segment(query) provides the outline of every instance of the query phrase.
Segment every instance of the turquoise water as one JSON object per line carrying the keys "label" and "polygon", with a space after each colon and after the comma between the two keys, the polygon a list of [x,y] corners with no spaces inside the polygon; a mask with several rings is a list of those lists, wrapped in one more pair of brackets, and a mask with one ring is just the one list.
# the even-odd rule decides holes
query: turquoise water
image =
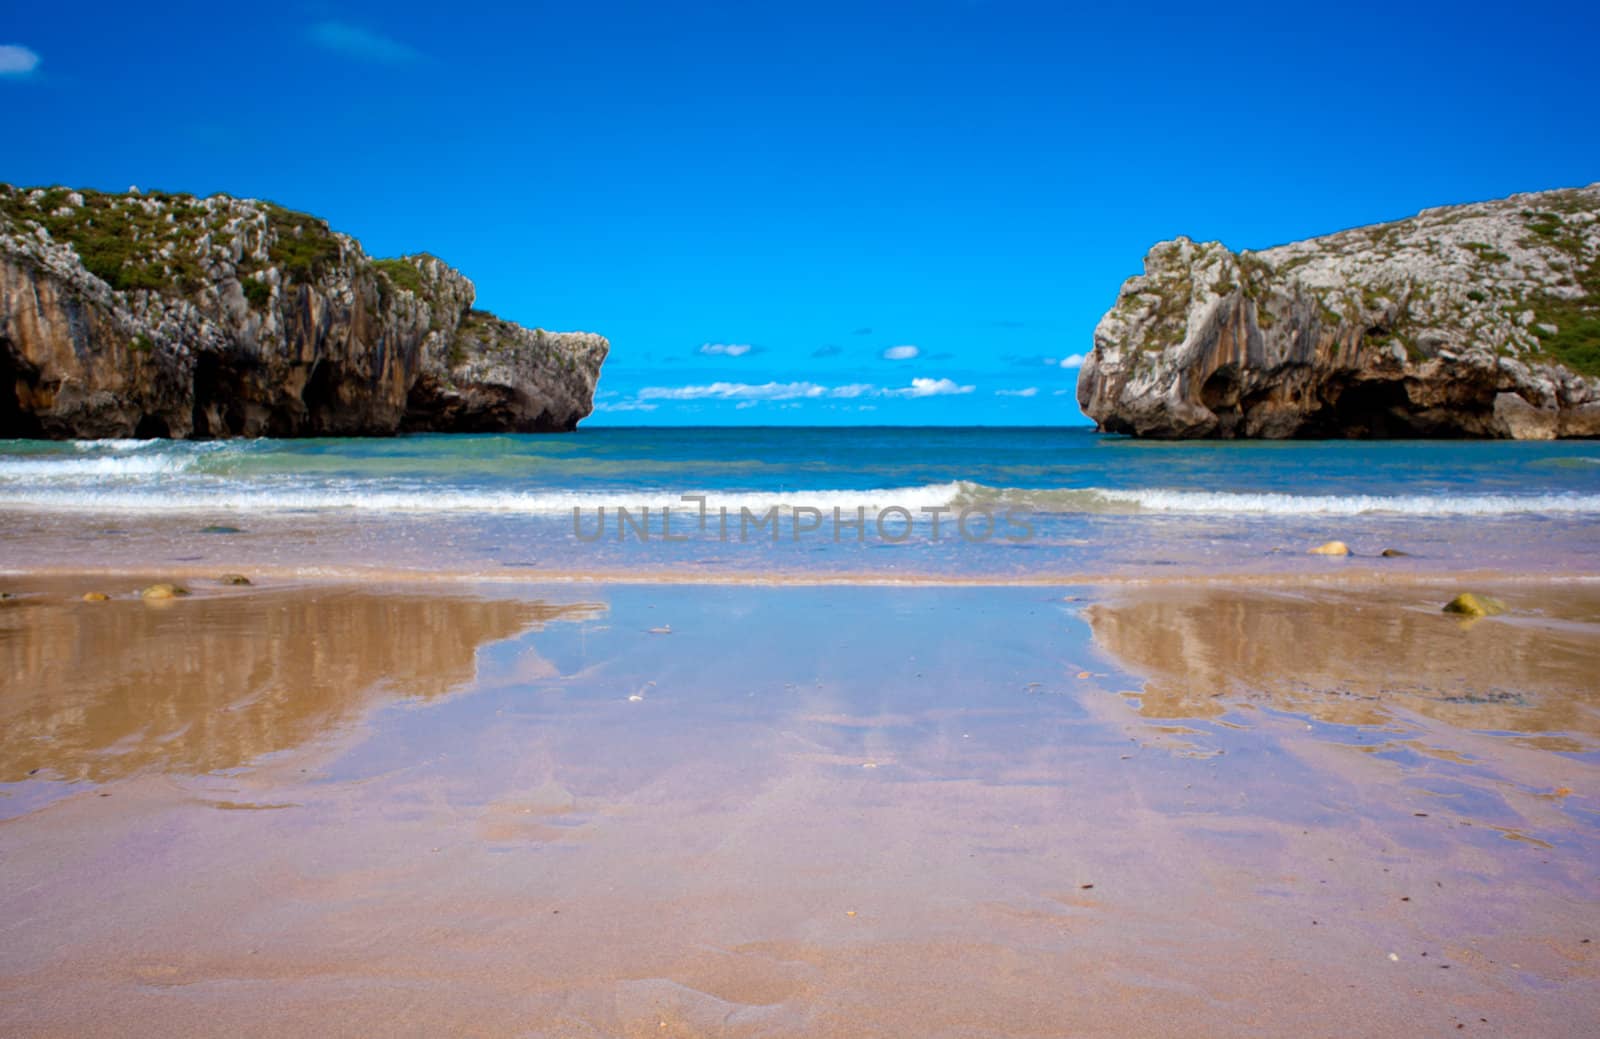
{"label": "turquoise water", "polygon": [[[477,436],[277,441],[0,441],[0,509],[13,519],[0,549],[16,554],[25,539],[85,529],[182,532],[206,523],[236,525],[258,535],[343,531],[345,549],[359,557],[391,542],[412,564],[773,569],[884,569],[1007,573],[1040,568],[1259,565],[1261,555],[1293,552],[1302,540],[1338,536],[1363,556],[1398,543],[1438,565],[1584,567],[1600,538],[1600,443],[1434,441],[1144,442],[1070,429],[612,429],[557,436]],[[899,548],[891,565],[873,551]]]}

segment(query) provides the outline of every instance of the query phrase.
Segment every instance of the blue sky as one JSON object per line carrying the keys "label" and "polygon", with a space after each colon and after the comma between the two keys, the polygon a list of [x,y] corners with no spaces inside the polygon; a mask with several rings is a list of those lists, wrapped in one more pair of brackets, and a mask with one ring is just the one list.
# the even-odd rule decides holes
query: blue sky
{"label": "blue sky", "polygon": [[1258,248],[1444,204],[1600,180],[1600,64],[1589,59],[1600,32],[1594,4],[1109,5],[1085,15],[1064,4],[926,1],[888,4],[531,4],[517,11],[416,3],[309,5],[13,5],[0,25],[0,101],[8,126],[0,180],[261,196],[323,216],[380,256],[427,249],[459,267],[477,282],[480,305],[529,325],[602,332],[613,342],[594,423],[1079,423],[1072,359],[1090,349],[1092,328],[1152,243],[1180,234]]}

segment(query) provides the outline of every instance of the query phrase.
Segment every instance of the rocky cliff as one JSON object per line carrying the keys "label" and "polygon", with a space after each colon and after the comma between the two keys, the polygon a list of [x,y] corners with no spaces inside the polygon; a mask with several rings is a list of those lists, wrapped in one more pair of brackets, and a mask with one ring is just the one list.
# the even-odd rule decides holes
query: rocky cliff
{"label": "rocky cliff", "polygon": [[1145,274],[1129,279],[1095,331],[1093,350],[1080,371],[1077,400],[1102,430],[1154,437],[1263,437],[1459,436],[1537,438],[1600,436],[1600,188],[1596,186],[1520,195],[1503,200],[1427,210],[1412,218],[1255,252],[1181,239],[1156,245],[1145,258]]}
{"label": "rocky cliff", "polygon": [[597,334],[531,331],[475,309],[471,281],[431,255],[372,260],[355,240],[315,218],[260,201],[234,198],[0,187],[0,437],[171,437],[385,435],[402,431],[523,432],[570,430],[588,413],[608,342]]}

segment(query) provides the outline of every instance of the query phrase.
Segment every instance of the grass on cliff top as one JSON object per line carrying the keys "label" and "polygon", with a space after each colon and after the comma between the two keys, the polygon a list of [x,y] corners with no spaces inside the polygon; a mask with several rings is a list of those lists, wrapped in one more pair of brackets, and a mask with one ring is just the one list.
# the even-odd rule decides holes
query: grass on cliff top
{"label": "grass on cliff top", "polygon": [[[77,190],[84,204],[72,207],[67,200],[74,190],[60,186],[34,191],[0,184],[0,212],[17,224],[39,223],[55,241],[70,245],[88,270],[118,291],[142,289],[177,295],[193,294],[208,278],[200,257],[200,243],[205,234],[223,234],[225,218],[218,219],[195,196],[160,192],[109,194],[87,189]],[[325,221],[269,203],[261,204],[275,237],[269,253],[270,262],[292,277],[308,280],[320,274],[343,258],[340,243]],[[153,212],[146,208],[148,202],[161,203]]]}
{"label": "grass on cliff top", "polygon": [[[199,289],[207,277],[199,255],[202,236],[222,233],[224,229],[194,196],[153,192],[119,195],[81,189],[82,206],[69,205],[70,188],[46,188],[35,201],[32,189],[0,188],[0,211],[19,224],[32,221],[44,227],[54,240],[72,246],[86,269],[117,290],[146,290],[186,296]],[[341,259],[340,243],[324,221],[265,202],[268,224],[277,236],[269,251],[271,262],[293,277],[312,278]],[[153,213],[145,205],[151,201],[162,203]]]}
{"label": "grass on cliff top", "polygon": [[420,297],[425,293],[421,274],[413,264],[405,259],[392,258],[372,260],[372,267],[398,288],[411,292]]}
{"label": "grass on cliff top", "polygon": [[340,243],[327,222],[307,214],[289,210],[272,203],[265,203],[269,228],[275,233],[275,240],[268,250],[270,262],[289,276],[302,280],[311,280],[338,263],[343,255]]}
{"label": "grass on cliff top", "polygon": [[[34,222],[44,227],[53,240],[72,246],[86,269],[117,290],[144,290],[185,293],[195,290],[206,277],[192,246],[208,228],[166,219],[168,212],[187,214],[195,208],[192,196],[118,196],[83,190],[83,206],[68,205],[69,188],[53,188],[45,190],[37,202],[30,198],[31,192],[11,188],[0,193],[0,211],[17,223]],[[151,213],[135,200],[149,197],[172,205],[160,211]],[[164,247],[171,244],[171,256],[160,255]]]}

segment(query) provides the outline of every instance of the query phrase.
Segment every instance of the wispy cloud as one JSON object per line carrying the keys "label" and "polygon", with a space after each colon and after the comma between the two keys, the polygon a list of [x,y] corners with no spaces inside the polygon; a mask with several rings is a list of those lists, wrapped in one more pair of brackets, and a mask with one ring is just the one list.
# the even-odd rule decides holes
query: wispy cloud
{"label": "wispy cloud", "polygon": [[837,356],[843,352],[842,348],[835,344],[826,344],[813,351],[811,355],[814,358],[819,358]]}
{"label": "wispy cloud", "polygon": [[594,410],[598,412],[619,412],[642,411],[647,412],[656,410],[659,405],[652,403],[647,403],[634,400],[607,402],[595,402]]}
{"label": "wispy cloud", "polygon": [[15,44],[0,45],[0,77],[13,78],[24,78],[30,76],[41,64],[41,56],[26,46]]}
{"label": "wispy cloud", "polygon": [[1029,387],[1018,389],[1001,389],[994,391],[997,396],[1028,398],[1036,396],[1039,392],[1037,387]]}
{"label": "wispy cloud", "polygon": [[735,358],[741,357],[756,351],[756,348],[749,344],[704,343],[698,348],[697,353],[708,356],[723,356]]}
{"label": "wispy cloud", "polygon": [[[906,386],[888,387],[865,383],[857,383],[829,386],[807,381],[755,384],[719,381],[707,384],[672,387],[644,387],[637,392],[635,400],[639,402],[682,401],[737,401],[744,402],[830,399],[887,398],[919,398],[973,393],[975,386],[958,384],[947,378],[916,377]],[[615,405],[607,410],[625,410]]]}
{"label": "wispy cloud", "polygon": [[423,54],[408,44],[363,27],[336,21],[325,21],[313,24],[307,32],[311,41],[322,48],[359,60],[375,63],[396,65],[413,63],[423,59]]}
{"label": "wispy cloud", "polygon": [[920,351],[918,347],[913,345],[896,345],[888,348],[883,351],[882,355],[885,360],[898,361],[916,359],[919,355]]}
{"label": "wispy cloud", "polygon": [[1081,367],[1085,360],[1085,355],[1079,353],[1075,353],[1063,358],[1059,362],[1059,367],[1064,368],[1074,368]]}
{"label": "wispy cloud", "polygon": [[852,334],[858,336],[867,336],[873,334],[874,330],[870,327],[861,327],[853,330]]}

